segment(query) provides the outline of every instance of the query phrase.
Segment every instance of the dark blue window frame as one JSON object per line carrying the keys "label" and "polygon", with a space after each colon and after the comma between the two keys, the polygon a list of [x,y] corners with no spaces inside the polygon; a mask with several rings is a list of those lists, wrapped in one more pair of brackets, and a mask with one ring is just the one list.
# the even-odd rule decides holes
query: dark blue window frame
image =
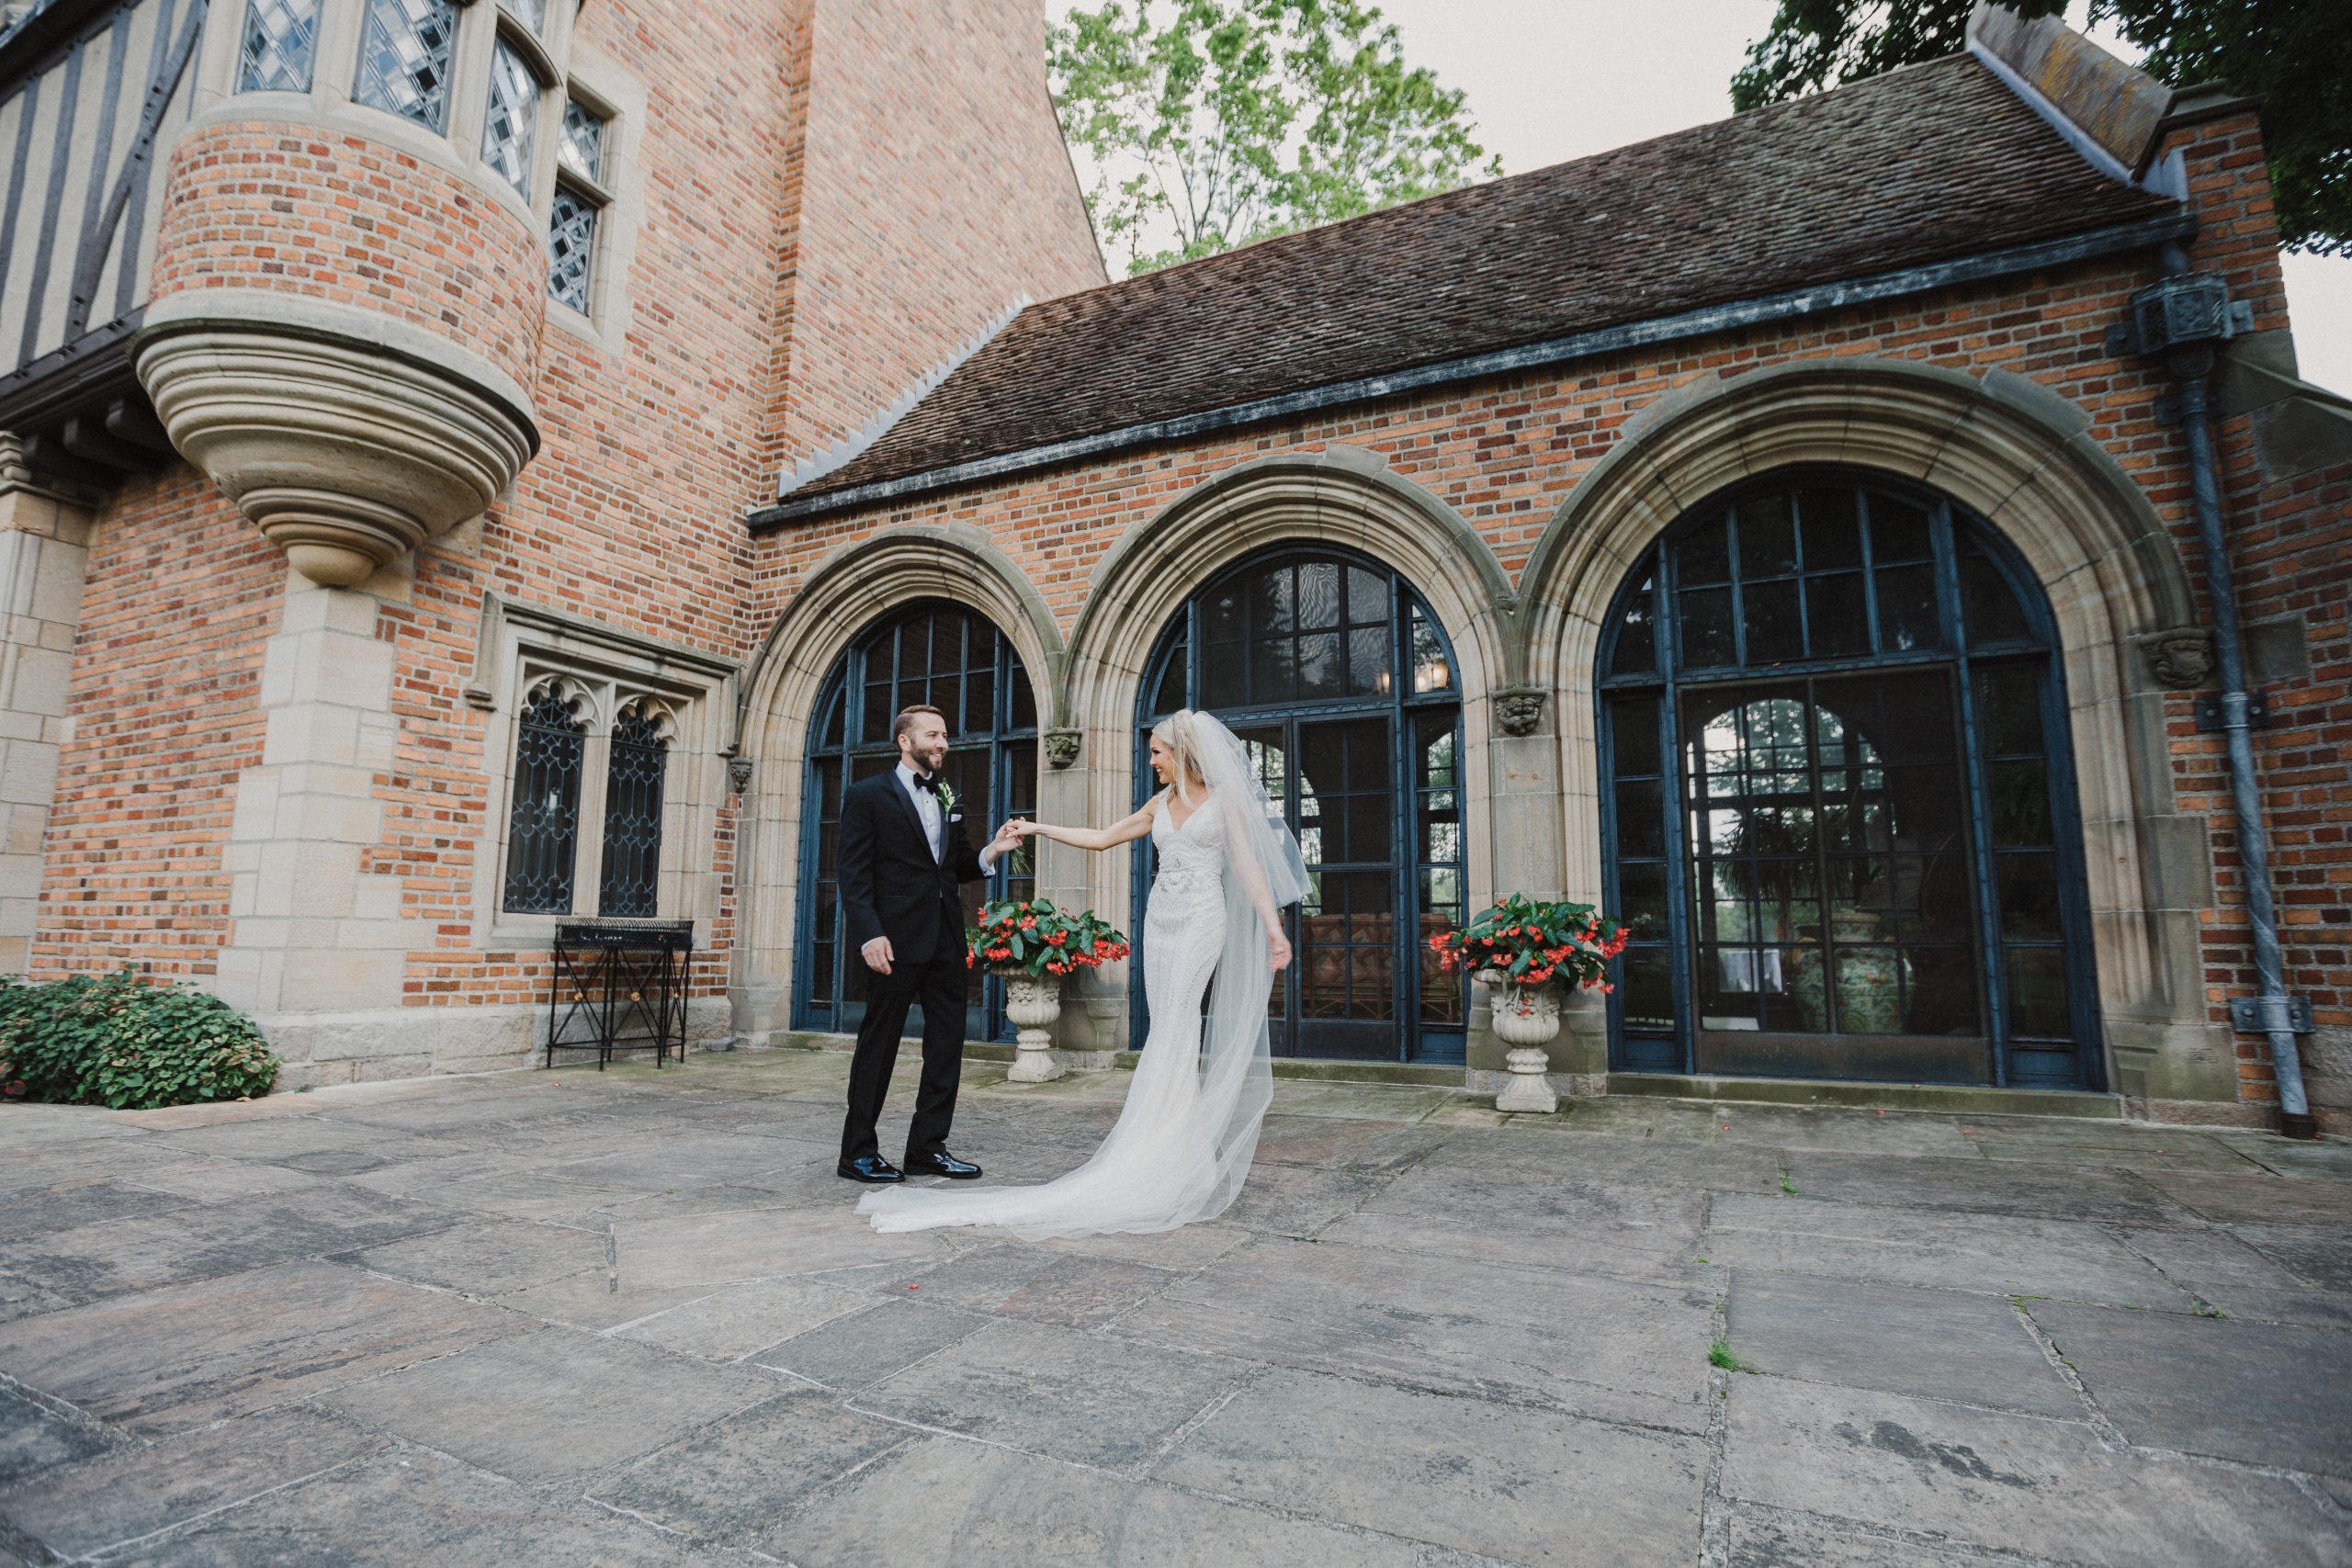
{"label": "dark blue window frame", "polygon": [[[851,967],[859,960],[838,941],[838,895],[829,876],[842,792],[848,784],[896,767],[898,754],[890,726],[900,707],[928,702],[948,714],[951,749],[945,774],[965,798],[968,829],[978,842],[1010,814],[1034,815],[1038,784],[1038,727],[1030,679],[1009,638],[977,611],[950,602],[925,600],[895,609],[862,628],[827,674],[813,710],[804,769],[793,993],[795,1028],[849,1032],[863,1018],[864,1003],[853,995]],[[970,1039],[1011,1040],[1013,1033],[1003,1013],[1003,982],[988,976],[977,982],[966,1023]],[[1034,859],[1001,860],[986,884],[986,897],[1025,897],[1034,887]],[[906,1027],[910,1035],[922,1028],[919,1007]],[[952,651],[942,633],[956,629]]]}
{"label": "dark blue window frame", "polygon": [[[1613,1071],[1699,1072],[1691,823],[1680,718],[1688,695],[1785,679],[1899,671],[1950,671],[1962,768],[1978,981],[1995,1086],[2103,1089],[2105,1077],[2086,874],[2061,653],[2048,603],[2023,560],[1990,525],[1934,491],[1874,475],[1801,468],[1734,489],[1702,504],[1665,532],[1624,578],[1605,622],[1595,667],[1605,897],[1611,909],[1629,911],[1629,872],[1663,870],[1663,919],[1614,963],[1608,1014]],[[2056,867],[2057,927],[2047,941],[2016,941],[2002,916],[2004,850],[1995,840],[1996,794],[2009,757],[1981,708],[1995,679],[2020,694],[2029,673],[2044,785],[2047,847]],[[1846,561],[1815,570],[1801,557],[1751,572],[1743,558],[1742,515],[1781,516],[1804,494],[1851,493],[1860,523],[1849,584]],[[2047,958],[2064,974],[2068,1040],[2021,1037],[2011,1026],[2011,971]],[[1627,964],[1645,952],[1665,955],[1671,1018],[1663,1027],[1628,1027]],[[1905,522],[1924,516],[1932,573],[1873,558],[1872,497]],[[1686,541],[1712,560],[1715,528],[1723,529],[1723,566],[1701,570],[1696,589],[1682,583]],[[1639,712],[1654,697],[1657,735],[1616,734],[1618,711]],[[1630,825],[1623,811],[1655,779],[1658,809],[1654,821],[1645,804]],[[1691,614],[1702,595],[1720,595],[1723,616]],[[1750,616],[1750,579],[1769,592]],[[1881,581],[1901,576],[1901,592],[1883,593]],[[1792,607],[1793,626],[1768,611]],[[1931,601],[1911,591],[1932,581]],[[1814,579],[1826,582],[1816,610]]]}
{"label": "dark blue window frame", "polygon": [[[1467,911],[1466,803],[1458,662],[1442,624],[1412,585],[1391,566],[1346,547],[1283,543],[1231,563],[1192,593],[1156,643],[1138,693],[1134,772],[1136,806],[1145,805],[1159,786],[1148,764],[1149,731],[1158,719],[1180,707],[1205,707],[1236,731],[1279,727],[1295,738],[1298,725],[1378,716],[1389,720],[1393,755],[1388,763],[1390,908],[1394,912],[1395,1045],[1386,1060],[1460,1063],[1464,1059],[1469,997],[1464,976],[1433,975],[1423,961],[1421,915],[1437,914],[1457,925]],[[1374,574],[1380,580],[1389,687],[1385,694],[1337,695],[1264,702],[1204,702],[1204,606],[1235,581],[1311,562],[1329,562]],[[1423,747],[1405,744],[1406,736],[1432,740],[1450,719],[1451,782],[1440,784],[1420,776]],[[1148,835],[1133,848],[1130,931],[1140,933],[1154,858]],[[1440,810],[1452,814],[1453,859],[1434,862],[1423,853],[1422,817]],[[1149,1027],[1140,961],[1129,968],[1133,1042],[1139,1045]],[[1282,1018],[1300,1021],[1303,958],[1277,981]],[[1299,792],[1300,748],[1284,745],[1284,777],[1266,780],[1269,795]],[[1351,608],[1340,641],[1343,660],[1353,636],[1372,637],[1374,622],[1358,619]],[[1357,1055],[1289,1042],[1278,1024],[1276,1054]],[[1417,692],[1415,671],[1442,665],[1442,686]],[[1301,949],[1300,913],[1294,908],[1286,919],[1295,949]],[[1252,645],[1242,651],[1245,682],[1260,650]],[[1433,890],[1451,875],[1453,898],[1442,901]],[[1423,993],[1433,983],[1451,987],[1449,1001]],[[1445,1022],[1425,1020],[1430,1011],[1451,1013]],[[1432,805],[1451,794],[1451,807]]]}

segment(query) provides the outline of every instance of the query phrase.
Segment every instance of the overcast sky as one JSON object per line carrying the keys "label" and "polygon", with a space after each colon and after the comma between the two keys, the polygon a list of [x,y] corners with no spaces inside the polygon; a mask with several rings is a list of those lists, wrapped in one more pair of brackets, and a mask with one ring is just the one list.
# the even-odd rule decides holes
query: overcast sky
{"label": "overcast sky", "polygon": [[[1399,28],[1409,62],[1433,69],[1446,85],[1464,90],[1483,143],[1500,155],[1506,173],[1513,175],[1729,116],[1728,85],[1750,41],[1765,30],[1776,7],[1772,0],[1379,0],[1384,12]],[[2338,390],[2352,391],[2352,260],[2290,256],[2285,270],[2302,375]],[[2111,50],[2130,59],[2128,45],[2102,39]],[[1069,0],[1047,0],[1055,14],[1071,9]],[[1112,257],[1114,275],[1125,258]]]}

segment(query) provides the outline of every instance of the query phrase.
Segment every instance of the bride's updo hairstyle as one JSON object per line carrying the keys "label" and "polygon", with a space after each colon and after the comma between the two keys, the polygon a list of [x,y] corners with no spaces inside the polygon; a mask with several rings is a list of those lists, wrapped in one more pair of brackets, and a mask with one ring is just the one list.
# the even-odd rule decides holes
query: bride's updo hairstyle
{"label": "bride's updo hairstyle", "polygon": [[1171,786],[1179,797],[1188,805],[1194,804],[1193,784],[1198,784],[1205,794],[1205,776],[1201,766],[1192,709],[1179,709],[1160,720],[1152,730],[1152,736],[1169,748],[1175,763],[1175,775]]}

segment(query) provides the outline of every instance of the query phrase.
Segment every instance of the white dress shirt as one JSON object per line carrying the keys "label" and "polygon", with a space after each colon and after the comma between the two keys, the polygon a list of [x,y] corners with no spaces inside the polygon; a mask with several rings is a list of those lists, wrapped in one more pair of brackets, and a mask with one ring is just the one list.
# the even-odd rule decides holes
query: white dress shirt
{"label": "white dress shirt", "polygon": [[[922,820],[935,860],[940,860],[944,854],[943,811],[939,798],[931,791],[918,786],[918,772],[902,760],[896,772],[901,788],[910,795]],[[979,852],[978,862],[984,874],[991,873],[997,855],[992,843]]]}

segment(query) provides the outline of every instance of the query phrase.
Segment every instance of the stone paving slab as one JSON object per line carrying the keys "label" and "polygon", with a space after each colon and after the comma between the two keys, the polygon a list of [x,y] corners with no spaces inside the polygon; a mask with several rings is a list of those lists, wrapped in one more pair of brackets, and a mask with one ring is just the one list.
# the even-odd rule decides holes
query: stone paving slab
{"label": "stone paving slab", "polygon": [[1120,1478],[1012,1451],[938,1438],[903,1449],[864,1469],[783,1522],[775,1540],[797,1568],[1231,1568],[1237,1564],[1279,1564],[1285,1568],[1439,1568],[1445,1560],[1409,1541],[1321,1525],[1291,1516]]}
{"label": "stone paving slab", "polygon": [[[847,1055],[786,1052],[336,1089],[153,1113],[0,1106],[0,1568],[45,1549],[156,1563],[969,1563],[1461,1568],[1548,1562],[1783,1568],[2006,1568],[2344,1562],[2352,1535],[2352,1417],[2340,1396],[2352,1326],[2352,1145],[2292,1145],[2237,1130],[1615,1098],[1524,1117],[1434,1086],[1284,1080],[1243,1201],[1223,1220],[1167,1234],[1031,1244],[983,1230],[875,1236],[831,1168]],[[952,1144],[1000,1180],[1047,1179],[1085,1158],[1115,1116],[1125,1073],[1028,1089],[975,1063]],[[910,1052],[895,1073],[883,1136],[902,1137],[916,1074]],[[1717,1337],[1750,1371],[1710,1367]]]}
{"label": "stone paving slab", "polygon": [[1132,1471],[1148,1462],[1167,1439],[1239,1382],[1250,1368],[1228,1359],[1029,1323],[1000,1320],[860,1392],[851,1407],[929,1430],[944,1430],[1040,1455],[1105,1469]]}
{"label": "stone paving slab", "polygon": [[390,1440],[309,1407],[294,1406],[222,1423],[150,1445],[109,1452],[96,1461],[0,1493],[0,1511],[62,1556],[77,1556],[133,1540],[284,1486],[322,1474],[390,1446]]}
{"label": "stone paving slab", "polygon": [[2345,1419],[2346,1396],[2352,1393],[2352,1337],[2324,1329],[2158,1314],[2121,1313],[2056,1303],[2035,1303],[2028,1308],[2109,1418],[2135,1444],[2352,1478],[2352,1426]]}
{"label": "stone paving slab", "polygon": [[1513,1396],[1580,1413],[1687,1430],[1703,1430],[1704,1354],[1713,1330],[1713,1304],[1694,1292],[1342,1246],[1269,1239],[1223,1259],[1122,1320],[1121,1330],[1155,1342],[1288,1366],[1450,1392]]}
{"label": "stone paving slab", "polygon": [[2307,1568],[2352,1562],[2352,1546],[2340,1523],[2285,1479],[2109,1450],[2088,1424],[1986,1411],[1954,1404],[1758,1378],[1741,1380],[1732,1397],[1722,1488],[1727,1497],[1929,1535],[2038,1558],[2120,1568],[2215,1568],[2222,1563]]}
{"label": "stone paving slab", "polygon": [[403,1448],[340,1468],[296,1486],[268,1494],[106,1559],[125,1568],[378,1568],[390,1564],[431,1564],[435,1568],[514,1568],[518,1564],[580,1564],[601,1568],[746,1568],[763,1560],[725,1549],[699,1549],[684,1539],[633,1524],[594,1504],[551,1496],[425,1450]]}
{"label": "stone paving slab", "polygon": [[550,1325],[482,1345],[325,1395],[321,1403],[370,1428],[396,1434],[528,1485],[578,1478],[645,1453],[775,1393],[775,1380],[753,1370],[723,1369],[686,1362],[631,1342]]}
{"label": "stone paving slab", "polygon": [[304,1259],[81,1306],[0,1325],[0,1371],[134,1433],[160,1435],[285,1404],[515,1332],[529,1324],[494,1308],[368,1275],[356,1269]]}
{"label": "stone paving slab", "polygon": [[2100,1227],[2076,1223],[1845,1203],[1799,1198],[1768,1199],[1729,1196],[1712,1201],[1707,1254],[1717,1263],[1773,1272],[1815,1275],[2010,1295],[2039,1295],[2174,1311],[2192,1310],[2189,1296]]}
{"label": "stone paving slab", "polygon": [[2082,1418],[2081,1399],[2052,1367],[2009,1302],[1983,1295],[1736,1271],[1727,1307],[1728,1337],[1735,1353],[1759,1371],[1792,1379],[1989,1404],[2059,1417]]}
{"label": "stone paving slab", "polygon": [[[1509,1561],[1554,1568],[1609,1568],[1645,1562],[1688,1562],[1686,1542],[1698,1534],[1707,1448],[1702,1440],[1301,1372],[1277,1371],[1250,1382],[1150,1469],[1151,1478]],[[1379,1433],[1377,1444],[1347,1440],[1343,1434]]]}

